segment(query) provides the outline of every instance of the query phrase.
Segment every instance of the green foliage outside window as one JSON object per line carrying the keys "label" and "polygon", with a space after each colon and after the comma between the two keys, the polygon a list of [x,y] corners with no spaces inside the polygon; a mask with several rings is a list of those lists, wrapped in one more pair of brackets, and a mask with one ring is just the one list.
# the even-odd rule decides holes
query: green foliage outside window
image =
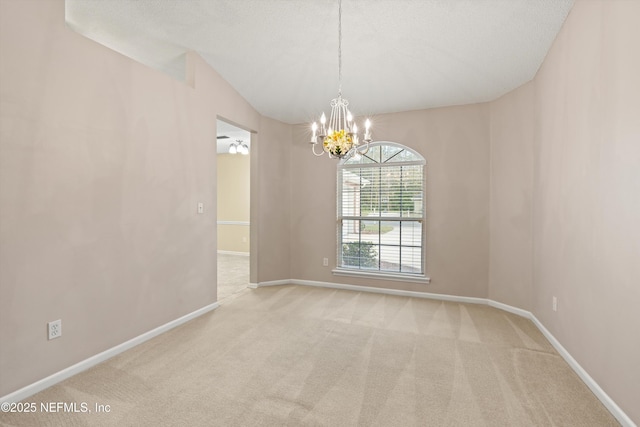
{"label": "green foliage outside window", "polygon": [[343,266],[361,267],[368,268],[374,268],[378,266],[378,255],[373,243],[369,242],[351,242],[342,244],[342,252]]}

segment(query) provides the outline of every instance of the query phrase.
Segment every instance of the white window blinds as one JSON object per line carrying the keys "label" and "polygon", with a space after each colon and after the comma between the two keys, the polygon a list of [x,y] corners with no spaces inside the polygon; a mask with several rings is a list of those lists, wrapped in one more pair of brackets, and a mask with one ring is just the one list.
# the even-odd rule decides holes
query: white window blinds
{"label": "white window blinds", "polygon": [[424,270],[424,235],[423,231],[424,217],[424,159],[414,152],[403,146],[379,143],[370,148],[369,152],[358,159],[350,158],[338,168],[338,266],[347,269],[414,274],[422,274]]}

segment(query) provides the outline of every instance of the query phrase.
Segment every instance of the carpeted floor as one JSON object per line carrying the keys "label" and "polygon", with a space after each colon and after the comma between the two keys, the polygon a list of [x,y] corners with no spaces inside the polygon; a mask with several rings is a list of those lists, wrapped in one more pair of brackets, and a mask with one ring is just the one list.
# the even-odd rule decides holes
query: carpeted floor
{"label": "carpeted floor", "polygon": [[218,263],[218,273],[217,277],[218,283],[218,301],[223,304],[240,295],[247,289],[249,282],[250,257],[241,255],[218,253],[217,259]]}
{"label": "carpeted floor", "polygon": [[[92,413],[70,413],[0,414],[1,426],[299,426],[600,426],[617,425],[615,420],[550,345],[530,321],[490,307],[368,293],[297,286],[278,286],[249,290],[213,311],[29,398],[24,402],[85,402]],[[109,413],[95,413],[95,404],[110,406]]]}

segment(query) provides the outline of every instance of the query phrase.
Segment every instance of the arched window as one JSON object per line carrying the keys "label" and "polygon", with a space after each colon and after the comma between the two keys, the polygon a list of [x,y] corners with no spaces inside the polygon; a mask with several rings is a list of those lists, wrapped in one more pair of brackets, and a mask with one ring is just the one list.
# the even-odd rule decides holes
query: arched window
{"label": "arched window", "polygon": [[424,193],[424,177],[425,159],[410,148],[392,142],[377,142],[371,144],[367,154],[343,159],[338,165],[338,256],[336,273],[365,273],[424,277],[424,224],[425,216]]}

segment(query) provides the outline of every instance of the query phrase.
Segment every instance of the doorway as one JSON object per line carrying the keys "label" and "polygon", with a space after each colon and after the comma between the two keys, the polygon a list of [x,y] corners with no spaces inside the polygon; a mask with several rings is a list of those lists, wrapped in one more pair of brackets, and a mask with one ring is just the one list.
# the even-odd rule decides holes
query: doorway
{"label": "doorway", "polygon": [[250,217],[250,184],[251,158],[249,154],[251,150],[251,133],[225,121],[218,119],[217,124],[217,285],[218,302],[224,303],[244,293],[250,283],[250,232],[251,228]]}

